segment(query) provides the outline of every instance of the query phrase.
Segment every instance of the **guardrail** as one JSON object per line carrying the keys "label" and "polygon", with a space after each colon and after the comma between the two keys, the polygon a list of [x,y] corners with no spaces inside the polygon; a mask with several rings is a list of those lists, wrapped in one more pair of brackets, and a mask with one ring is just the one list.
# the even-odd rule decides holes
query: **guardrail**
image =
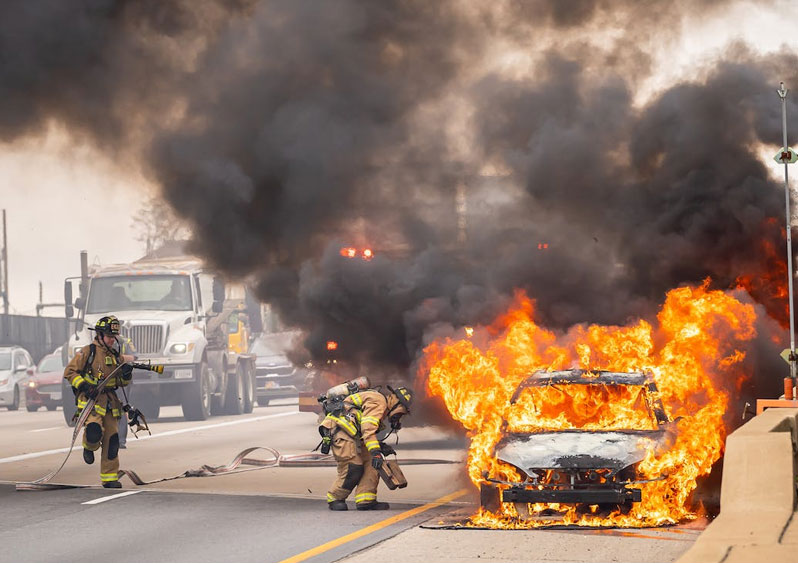
{"label": "guardrail", "polygon": [[798,441],[798,409],[770,408],[727,436],[721,490],[720,513],[698,538],[692,547],[679,558],[679,562],[792,562],[798,557],[798,519],[795,515],[796,495],[796,456]]}

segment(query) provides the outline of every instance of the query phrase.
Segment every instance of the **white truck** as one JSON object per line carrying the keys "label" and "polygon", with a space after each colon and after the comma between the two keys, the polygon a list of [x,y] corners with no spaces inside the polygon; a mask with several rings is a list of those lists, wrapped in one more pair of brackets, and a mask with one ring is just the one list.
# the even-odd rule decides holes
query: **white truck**
{"label": "white truck", "polygon": [[[68,278],[65,282],[66,317],[74,321],[74,329],[62,351],[64,361],[71,359],[77,350],[91,342],[94,333],[88,330],[101,317],[112,314],[120,318],[122,335],[131,339],[140,358],[164,365],[163,374],[139,370],[134,371],[133,383],[129,390],[130,401],[149,418],[157,418],[162,405],[181,405],[186,420],[205,420],[211,415],[251,413],[255,402],[255,356],[247,353],[249,311],[258,310],[246,287],[240,284],[227,284],[207,271],[202,262],[192,257],[173,257],[161,259],[143,259],[132,263],[87,267],[86,254],[81,252],[81,278]],[[75,410],[74,397],[64,380],[63,404],[65,419],[69,423]],[[78,281],[78,292],[73,292],[73,283]]]}

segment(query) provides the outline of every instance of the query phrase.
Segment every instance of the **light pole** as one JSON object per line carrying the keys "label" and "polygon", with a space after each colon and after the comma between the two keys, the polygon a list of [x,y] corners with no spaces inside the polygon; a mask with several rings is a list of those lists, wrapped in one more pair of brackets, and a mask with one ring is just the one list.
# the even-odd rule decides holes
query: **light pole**
{"label": "light pole", "polygon": [[786,226],[788,278],[789,311],[790,333],[790,352],[789,359],[791,384],[795,385],[796,371],[796,364],[798,360],[795,349],[794,313],[793,294],[793,277],[791,231],[790,198],[788,174],[788,164],[794,161],[792,152],[787,143],[786,98],[788,91],[785,87],[783,82],[780,82],[780,87],[777,91],[782,103],[783,148],[780,157],[777,154],[777,161],[784,163],[784,178],[786,213]]}

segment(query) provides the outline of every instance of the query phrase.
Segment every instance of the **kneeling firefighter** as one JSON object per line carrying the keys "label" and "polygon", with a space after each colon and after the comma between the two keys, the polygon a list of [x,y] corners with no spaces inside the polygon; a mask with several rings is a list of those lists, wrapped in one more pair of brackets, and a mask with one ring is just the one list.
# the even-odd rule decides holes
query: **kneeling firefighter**
{"label": "kneeling firefighter", "polygon": [[122,414],[122,405],[115,392],[117,387],[128,385],[132,379],[132,367],[128,365],[124,366],[110,378],[102,390],[98,392],[97,385],[120,364],[133,361],[135,356],[120,353],[120,346],[117,340],[120,330],[119,320],[113,315],[100,318],[94,327],[95,337],[91,344],[80,349],[65,368],[64,377],[70,384],[76,396],[78,415],[91,399],[96,399],[91,413],[86,418],[83,439],[83,458],[88,465],[95,461],[95,451],[102,446],[101,456],[100,477],[104,488],[122,488],[118,480],[119,462],[118,456],[119,448],[118,421]]}
{"label": "kneeling firefighter", "polygon": [[389,386],[387,394],[375,389],[358,390],[345,397],[339,408],[329,410],[319,428],[322,439],[322,453],[331,451],[337,463],[337,477],[327,495],[329,510],[347,511],[346,499],[355,488],[355,501],[357,510],[389,510],[389,503],[377,502],[378,472],[385,462],[385,455],[396,454],[391,447],[378,441],[376,434],[387,424],[395,431],[401,427],[400,418],[409,413],[413,392],[404,386],[394,389]]}

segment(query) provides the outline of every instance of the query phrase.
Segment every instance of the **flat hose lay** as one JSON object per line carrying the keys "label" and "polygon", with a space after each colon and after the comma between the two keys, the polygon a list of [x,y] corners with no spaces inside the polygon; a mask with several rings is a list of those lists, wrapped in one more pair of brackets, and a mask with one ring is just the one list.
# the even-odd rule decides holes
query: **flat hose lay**
{"label": "flat hose lay", "polygon": [[[97,397],[89,399],[75,425],[69,449],[66,456],[58,468],[46,475],[32,482],[26,483],[24,482],[16,484],[16,491],[35,490],[62,489],[81,486],[76,486],[49,484],[48,483],[65,465],[71,453],[78,435],[83,429],[85,422],[95,405]],[[104,388],[107,382],[124,364],[120,364],[105,377],[97,386],[98,395]]]}
{"label": "flat hose lay", "polygon": [[[118,475],[120,479],[126,475],[134,484],[140,486],[147,485],[184,478],[197,477],[207,477],[253,471],[267,468],[284,467],[313,467],[336,466],[336,462],[332,455],[309,452],[303,454],[283,455],[271,447],[250,447],[238,453],[232,461],[226,465],[216,466],[203,465],[198,469],[187,470],[178,475],[147,481],[143,480],[135,471],[122,469]],[[66,458],[58,469],[44,477],[32,482],[21,482],[16,484],[16,491],[34,491],[93,487],[84,485],[53,484],[47,483],[63,468],[74,444],[77,431],[73,433],[72,444]],[[442,459],[410,459],[401,461],[401,465],[440,464],[453,464],[458,462]],[[248,455],[257,450],[264,450],[271,456],[266,459],[249,458]],[[243,465],[249,468],[238,468]]]}

